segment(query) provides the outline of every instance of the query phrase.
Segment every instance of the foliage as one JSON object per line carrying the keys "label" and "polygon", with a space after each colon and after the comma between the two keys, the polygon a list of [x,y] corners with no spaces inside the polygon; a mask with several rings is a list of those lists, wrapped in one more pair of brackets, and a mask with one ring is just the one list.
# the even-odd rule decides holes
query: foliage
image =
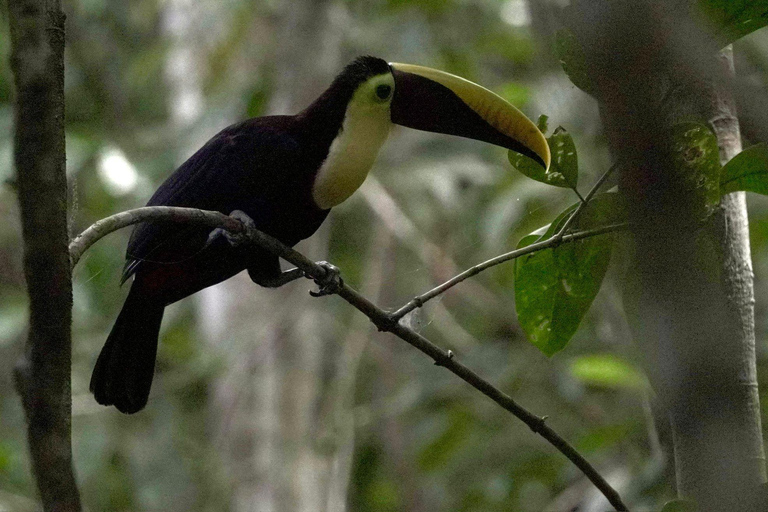
{"label": "foliage", "polygon": [[747,148],[723,166],[720,177],[720,187],[723,194],[740,190],[759,193],[768,196],[768,145],[762,143]]}
{"label": "foliage", "polygon": [[648,383],[642,371],[623,359],[612,354],[591,354],[571,359],[569,370],[574,377],[589,385],[615,389],[624,389],[630,391],[643,391],[648,389]]}
{"label": "foliage", "polygon": [[561,28],[556,33],[555,51],[557,55],[563,70],[574,85],[585,92],[591,95],[595,95],[595,89],[587,69],[586,58],[583,48],[573,32],[566,28]]}
{"label": "foliage", "polygon": [[[605,235],[565,244],[518,258],[515,263],[515,292],[518,320],[532,343],[546,355],[551,356],[564,348],[575,332],[599,290],[610,260],[611,248],[611,235]],[[584,229],[612,224],[616,222],[618,206],[616,194],[602,194],[594,197],[581,213],[575,224]],[[541,236],[528,235],[519,242],[518,249],[546,239],[558,233],[564,223],[576,209],[575,205],[564,212]]]}
{"label": "foliage", "polygon": [[720,203],[720,169],[719,150],[716,135],[706,126],[695,123],[681,123],[674,126],[669,136],[670,145],[671,161],[680,188],[689,192],[696,202],[692,207],[692,211],[700,213],[702,220]]}
{"label": "foliage", "polygon": [[578,183],[578,164],[576,148],[572,138],[564,128],[559,126],[547,140],[551,151],[552,160],[550,168],[545,170],[542,166],[531,159],[519,153],[509,151],[509,161],[518,171],[532,179],[552,186],[575,189]]}

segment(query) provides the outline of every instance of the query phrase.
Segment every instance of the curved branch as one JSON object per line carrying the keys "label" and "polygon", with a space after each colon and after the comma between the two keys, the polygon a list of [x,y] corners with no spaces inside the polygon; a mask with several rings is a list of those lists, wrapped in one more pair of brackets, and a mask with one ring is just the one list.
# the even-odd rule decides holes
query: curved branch
{"label": "curved branch", "polygon": [[[444,367],[485,395],[526,424],[534,432],[540,435],[578,467],[584,474],[600,491],[617,511],[628,511],[619,495],[583,456],[578,453],[571,445],[545,423],[546,418],[538,417],[518,404],[514,400],[470,369],[456,360],[452,351],[442,349],[423,336],[396,321],[386,312],[353,289],[341,282],[334,292],[369,318],[380,331],[390,332],[432,358],[436,365]],[[219,213],[187,208],[163,207],[145,207],[114,215],[96,223],[75,239],[70,246],[72,252],[78,251],[78,258],[85,249],[107,234],[117,229],[149,219],[179,222],[200,222],[213,228],[220,227],[245,234],[249,241],[295,265],[309,277],[322,283],[327,278],[328,272],[325,267],[317,264],[295,250],[285,245],[275,238],[256,229],[246,227],[238,220]],[[564,241],[592,236],[612,229],[603,228],[589,232],[577,233],[563,237]],[[76,262],[75,254],[71,261]]]}
{"label": "curved branch", "polygon": [[184,223],[196,223],[213,229],[222,228],[232,232],[241,232],[245,229],[241,222],[220,212],[199,210],[200,209],[162,206],[154,206],[150,207],[143,207],[119,213],[100,220],[95,223],[72,240],[69,246],[71,265],[72,269],[77,264],[84,252],[99,240],[108,234],[125,227],[142,222],[150,221]]}

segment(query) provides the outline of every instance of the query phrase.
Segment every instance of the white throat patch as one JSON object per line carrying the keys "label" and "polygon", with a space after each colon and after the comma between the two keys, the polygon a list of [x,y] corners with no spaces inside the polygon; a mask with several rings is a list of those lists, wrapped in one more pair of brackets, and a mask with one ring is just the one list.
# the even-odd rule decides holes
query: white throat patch
{"label": "white throat patch", "polygon": [[389,106],[361,104],[352,101],[348,106],[341,130],[330,146],[328,155],[319,170],[315,179],[312,192],[315,203],[322,209],[328,209],[341,203],[363,184],[378,154],[380,148],[388,136],[391,126]]}

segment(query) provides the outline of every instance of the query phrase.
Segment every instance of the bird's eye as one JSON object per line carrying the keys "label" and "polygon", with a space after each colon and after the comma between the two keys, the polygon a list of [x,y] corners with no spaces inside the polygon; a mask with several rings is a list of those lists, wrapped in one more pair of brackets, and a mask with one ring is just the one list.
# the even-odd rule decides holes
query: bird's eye
{"label": "bird's eye", "polygon": [[390,96],[392,91],[392,87],[390,85],[382,84],[376,87],[375,91],[377,97],[381,100],[387,100]]}

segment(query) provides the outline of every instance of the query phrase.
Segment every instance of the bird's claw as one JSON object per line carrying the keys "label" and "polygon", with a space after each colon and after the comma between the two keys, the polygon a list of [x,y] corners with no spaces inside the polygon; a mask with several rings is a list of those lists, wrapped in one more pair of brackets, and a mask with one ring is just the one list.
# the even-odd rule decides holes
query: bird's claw
{"label": "bird's claw", "polygon": [[231,217],[239,221],[245,226],[246,230],[238,233],[234,233],[225,229],[221,228],[214,229],[210,234],[206,245],[210,244],[218,237],[223,236],[232,247],[237,247],[246,243],[249,242],[248,230],[256,228],[254,221],[246,214],[239,210],[234,210],[228,215]]}
{"label": "bird's claw", "polygon": [[325,276],[321,279],[315,279],[315,283],[319,286],[319,291],[309,291],[310,295],[314,297],[318,297],[335,294],[339,292],[343,285],[343,281],[340,275],[340,271],[336,266],[324,261],[316,263],[325,270]]}

